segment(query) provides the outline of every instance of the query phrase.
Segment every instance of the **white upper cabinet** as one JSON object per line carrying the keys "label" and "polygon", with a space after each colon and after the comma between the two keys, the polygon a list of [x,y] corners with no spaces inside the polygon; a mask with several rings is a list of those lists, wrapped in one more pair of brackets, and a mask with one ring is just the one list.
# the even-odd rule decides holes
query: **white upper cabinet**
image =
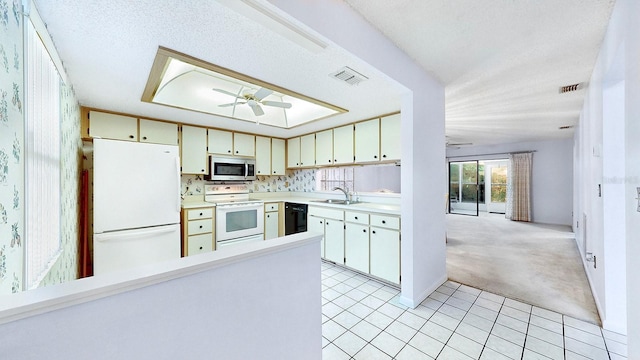
{"label": "white upper cabinet", "polygon": [[333,129],[333,156],[334,164],[350,164],[354,162],[354,148],[353,144],[354,140],[354,124],[348,125]]}
{"label": "white upper cabinet", "polygon": [[255,135],[252,135],[240,133],[233,133],[234,145],[234,155],[238,156],[242,156],[255,157]]}
{"label": "white upper cabinet", "polygon": [[138,118],[101,112],[93,111],[89,111],[89,135],[92,137],[130,141],[138,141]]}
{"label": "white upper cabinet", "polygon": [[233,133],[228,131],[219,130],[213,129],[208,129],[208,150],[210,153],[232,155],[233,153]]}
{"label": "white upper cabinet", "polygon": [[300,166],[308,167],[315,166],[315,134],[309,134],[301,137],[300,144]]}
{"label": "white upper cabinet", "polygon": [[380,152],[380,124],[379,119],[374,119],[355,124],[355,162],[365,162],[380,161],[379,151]]}
{"label": "white upper cabinet", "polygon": [[178,125],[175,123],[156,121],[144,119],[140,119],[139,127],[140,133],[140,142],[173,145],[178,145]]}
{"label": "white upper cabinet", "polygon": [[381,160],[401,160],[401,121],[400,114],[396,114],[380,118],[380,148]]}
{"label": "white upper cabinet", "polygon": [[182,126],[181,156],[182,170],[182,174],[207,174],[207,129],[205,128],[188,126]]}
{"label": "white upper cabinet", "polygon": [[315,163],[320,166],[333,164],[333,130],[330,129],[328,130],[316,133],[315,146]]}
{"label": "white upper cabinet", "polygon": [[271,174],[271,138],[259,136],[256,136],[256,175],[262,175],[262,176]]}
{"label": "white upper cabinet", "polygon": [[287,168],[295,168],[300,167],[300,144],[301,140],[299,136],[295,138],[287,139]]}
{"label": "white upper cabinet", "polygon": [[271,138],[271,175],[285,175],[285,140],[281,139]]}

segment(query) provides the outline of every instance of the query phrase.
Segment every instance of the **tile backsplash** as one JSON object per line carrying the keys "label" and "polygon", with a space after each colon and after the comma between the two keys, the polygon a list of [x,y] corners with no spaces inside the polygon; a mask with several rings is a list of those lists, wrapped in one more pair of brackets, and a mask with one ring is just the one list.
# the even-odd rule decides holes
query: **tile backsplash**
{"label": "tile backsplash", "polygon": [[[316,170],[312,169],[303,169],[299,170],[287,170],[285,175],[275,176],[258,176],[257,180],[253,181],[250,187],[251,191],[256,192],[310,192],[315,191],[316,182],[315,179]],[[185,196],[198,195],[204,195],[204,178],[200,175],[182,175],[181,193]]]}

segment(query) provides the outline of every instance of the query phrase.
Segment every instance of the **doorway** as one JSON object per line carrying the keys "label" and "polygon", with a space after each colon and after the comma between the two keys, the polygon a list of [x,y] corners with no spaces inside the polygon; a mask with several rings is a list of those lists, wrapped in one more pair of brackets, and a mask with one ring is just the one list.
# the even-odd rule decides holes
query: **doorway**
{"label": "doorway", "polygon": [[449,162],[449,197],[448,201],[449,213],[454,214],[477,216],[482,212],[504,214],[506,209],[506,202],[508,163],[508,159],[498,159],[496,160],[481,160],[453,161]]}

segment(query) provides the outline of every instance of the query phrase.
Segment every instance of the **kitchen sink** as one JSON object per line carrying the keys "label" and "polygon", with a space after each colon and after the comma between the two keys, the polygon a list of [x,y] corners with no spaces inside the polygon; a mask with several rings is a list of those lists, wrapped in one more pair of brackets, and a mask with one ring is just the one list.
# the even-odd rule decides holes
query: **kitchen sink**
{"label": "kitchen sink", "polygon": [[317,202],[330,204],[347,205],[359,204],[363,202],[358,201],[354,201],[334,199],[326,199],[324,200],[312,200],[312,202]]}

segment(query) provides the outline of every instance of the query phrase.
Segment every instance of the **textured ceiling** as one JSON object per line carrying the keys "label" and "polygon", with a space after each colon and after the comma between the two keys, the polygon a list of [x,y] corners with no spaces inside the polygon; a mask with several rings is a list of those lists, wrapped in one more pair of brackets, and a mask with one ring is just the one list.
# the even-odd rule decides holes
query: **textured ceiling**
{"label": "textured ceiling", "polygon": [[346,0],[349,5],[355,9],[424,68],[440,79],[445,86],[446,133],[452,143],[472,142],[476,144],[503,143],[567,137],[572,137],[573,130],[558,130],[559,126],[576,124],[586,91],[562,94],[557,91],[560,86],[589,81],[615,0],[400,0],[390,1]]}
{"label": "textured ceiling", "polygon": [[[400,110],[400,104],[395,85],[347,52],[332,45],[317,53],[313,53],[272,31],[213,1],[186,0],[179,3],[149,0],[125,1],[74,0],[35,1],[49,30],[82,105],[196,124],[288,137]],[[558,126],[576,124],[584,98],[585,91],[559,95],[557,87],[589,80],[613,5],[613,0],[399,0],[389,1],[345,0],[357,11],[446,86],[446,132],[452,142],[487,144],[570,137],[573,130],[558,130]],[[348,113],[290,130],[278,129],[141,102],[141,96],[158,46],[164,46],[209,62],[347,109]],[[350,66],[371,79],[352,88],[327,76],[343,66]]]}
{"label": "textured ceiling", "polygon": [[[289,137],[380,115],[400,111],[400,102],[395,89],[389,82],[343,50],[331,45],[320,52],[314,53],[282,36],[214,1],[206,0],[167,1],[147,0],[73,0],[45,1],[36,1],[36,6],[49,30],[81,105],[157,118],[283,137]],[[140,101],[158,46],[163,46],[208,62],[349,110],[347,113],[289,130],[260,125]],[[347,65],[366,75],[370,79],[356,86],[349,86],[328,76]]]}

